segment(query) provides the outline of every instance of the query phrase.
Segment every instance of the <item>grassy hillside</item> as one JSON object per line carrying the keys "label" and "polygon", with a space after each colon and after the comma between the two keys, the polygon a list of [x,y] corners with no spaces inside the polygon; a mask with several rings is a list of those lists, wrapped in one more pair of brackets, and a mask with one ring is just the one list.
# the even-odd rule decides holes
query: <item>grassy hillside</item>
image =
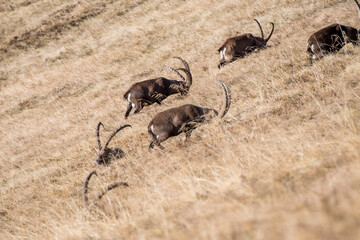
{"label": "grassy hillside", "polygon": [[[285,0],[221,1],[99,0],[89,1],[4,0],[0,4],[0,239],[313,239],[360,239],[360,48],[348,45],[336,55],[330,55],[310,66],[307,61],[306,42],[312,32],[335,22],[359,28],[359,13],[353,0]],[[220,109],[223,92],[214,80],[222,80],[230,86],[232,93],[232,105],[224,120],[216,120],[195,130],[189,142],[184,142],[184,134],[163,143],[166,150],[148,150],[150,139],[147,133],[147,124],[157,112],[188,103]],[[139,114],[124,119],[126,104],[123,95],[129,86],[136,81],[162,76],[177,78],[171,71],[161,71],[165,65],[181,66],[173,56],[180,56],[189,62],[193,76],[193,84],[188,97],[170,96],[163,104],[147,107]],[[260,34],[254,18],[261,22],[266,36],[271,31],[269,21],[275,22],[275,31],[267,49],[250,55],[219,70],[217,50],[226,38],[245,32]],[[101,135],[104,141],[112,130],[125,123],[133,125],[118,134],[110,145],[120,147],[128,155],[107,167],[95,166],[96,152],[95,127],[101,120],[107,129]],[[130,187],[115,188],[89,210],[83,204],[82,191],[85,178],[95,168],[100,175],[90,182],[90,199],[104,186],[115,181],[126,181]]]}

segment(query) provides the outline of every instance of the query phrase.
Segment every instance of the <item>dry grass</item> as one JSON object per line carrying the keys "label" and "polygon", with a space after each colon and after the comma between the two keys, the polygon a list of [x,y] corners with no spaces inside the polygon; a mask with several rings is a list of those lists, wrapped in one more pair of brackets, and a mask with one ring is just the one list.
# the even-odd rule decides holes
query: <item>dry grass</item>
{"label": "dry grass", "polygon": [[[307,66],[305,50],[307,37],[316,30],[334,22],[358,27],[359,19],[353,0],[297,1],[293,0],[215,1],[178,1],[140,0],[132,2],[121,0],[72,1],[17,0],[0,1],[0,239],[360,239],[360,209],[360,49],[349,45],[336,55],[326,57],[311,67]],[[224,121],[215,121],[194,131],[190,142],[185,142],[182,135],[164,142],[167,151],[148,151],[147,124],[157,112],[186,103],[219,108],[222,93],[214,79],[221,79],[230,85],[232,92],[232,106]],[[189,62],[195,79],[188,98],[169,97],[162,106],[153,105],[124,121],[125,104],[122,95],[134,81],[159,76],[175,76],[160,69],[165,65],[178,64],[171,56],[181,56]],[[95,125],[101,120],[109,130],[125,123],[131,124],[133,128],[122,131],[110,145],[122,147],[127,156],[108,167],[96,167],[99,174],[89,183],[92,198],[104,186],[115,181],[126,181],[131,186],[111,191],[89,211],[83,206],[81,193],[84,179],[95,167]],[[244,32],[260,33],[252,18],[260,19],[266,35],[270,30],[269,21],[275,21],[275,32],[269,44],[273,46],[237,61],[219,71],[217,49],[226,38]]]}

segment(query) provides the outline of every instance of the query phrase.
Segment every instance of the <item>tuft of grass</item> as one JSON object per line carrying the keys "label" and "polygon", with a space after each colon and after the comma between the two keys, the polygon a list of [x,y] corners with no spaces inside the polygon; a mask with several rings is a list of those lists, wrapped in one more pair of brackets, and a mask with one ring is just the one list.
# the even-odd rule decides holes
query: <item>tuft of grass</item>
{"label": "tuft of grass", "polygon": [[[317,30],[334,22],[354,26],[358,24],[356,8],[352,0],[300,1],[257,0],[250,2],[230,0],[225,2],[140,0],[132,3],[124,0],[67,1],[15,1],[0,3],[0,235],[0,239],[150,239],[359,239],[360,205],[360,87],[359,82],[360,48],[348,45],[336,55],[329,55],[309,67],[305,50],[308,36]],[[188,142],[182,134],[163,143],[166,150],[148,150],[149,140],[147,125],[155,114],[166,109],[188,103],[220,109],[222,92],[215,80],[223,80],[231,87],[232,105],[226,117],[197,128]],[[194,81],[187,98],[170,97],[162,104],[145,107],[141,113],[124,120],[126,103],[122,96],[133,82],[162,76],[175,79],[172,73],[160,70],[166,65],[178,64],[172,56],[180,56],[189,62]],[[249,55],[218,70],[218,48],[227,37],[248,32],[260,36],[254,18],[260,19],[266,36],[269,22],[275,22],[275,32],[269,43],[270,47]],[[131,124],[132,128],[117,135],[110,146],[122,148],[127,156],[106,167],[95,166],[96,148],[95,126],[101,120],[108,130],[123,124]],[[90,180],[89,196],[113,181],[127,182],[130,187],[113,189],[89,210],[82,203],[83,184],[86,177],[95,167],[99,176]]]}

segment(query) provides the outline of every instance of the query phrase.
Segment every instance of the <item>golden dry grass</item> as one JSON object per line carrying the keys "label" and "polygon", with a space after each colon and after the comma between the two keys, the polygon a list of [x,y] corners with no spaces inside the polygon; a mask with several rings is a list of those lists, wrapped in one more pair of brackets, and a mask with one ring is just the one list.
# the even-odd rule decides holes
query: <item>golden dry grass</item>
{"label": "golden dry grass", "polygon": [[[359,27],[358,13],[353,0],[310,0],[199,1],[119,0],[74,1],[17,0],[0,1],[0,239],[360,239],[360,48],[348,45],[336,55],[326,57],[311,67],[307,66],[306,41],[310,34],[320,28],[335,22]],[[157,112],[187,103],[220,108],[222,92],[214,79],[224,80],[232,89],[232,107],[223,121],[214,121],[195,130],[190,141],[185,143],[183,134],[164,142],[165,151],[148,151],[147,124]],[[157,76],[177,77],[160,69],[164,66],[178,64],[171,56],[181,56],[190,63],[194,80],[189,96],[183,99],[173,96],[165,100],[163,106],[153,105],[124,121],[125,104],[122,95],[133,82]],[[269,43],[272,47],[250,55],[219,70],[217,49],[226,38],[239,33],[249,32],[260,35],[253,18],[259,19],[267,36],[270,30],[269,21],[275,22],[275,32]],[[133,128],[122,131],[110,145],[122,147],[127,156],[108,167],[95,166],[95,126],[101,120],[109,130],[128,122]],[[104,186],[115,181],[127,181],[130,187],[113,189],[88,212],[82,201],[82,185],[85,178],[95,167],[99,176],[93,178],[89,186],[92,198]],[[110,132],[104,131],[103,138]]]}

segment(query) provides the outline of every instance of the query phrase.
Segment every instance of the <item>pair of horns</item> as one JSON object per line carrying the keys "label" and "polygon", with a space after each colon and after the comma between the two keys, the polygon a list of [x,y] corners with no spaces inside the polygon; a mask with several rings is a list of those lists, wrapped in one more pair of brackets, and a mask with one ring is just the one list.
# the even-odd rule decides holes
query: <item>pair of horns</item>
{"label": "pair of horns", "polygon": [[[103,188],[102,189],[97,195],[95,199],[95,200],[99,200],[109,191],[120,186],[123,186],[128,187],[129,185],[125,182],[115,182]],[[92,171],[87,177],[84,183],[83,194],[83,198],[86,205],[87,206],[89,206],[88,195],[88,185],[91,178],[94,175],[98,176],[97,172],[96,171]]]}
{"label": "pair of horns", "polygon": [[259,26],[261,33],[261,37],[265,42],[269,42],[268,41],[272,35],[274,30],[274,23],[272,22],[269,23],[272,25],[272,29],[270,34],[269,35],[266,39],[264,39],[264,35],[263,30],[261,25],[257,19],[254,19]]}
{"label": "pair of horns", "polygon": [[[131,125],[127,124],[121,126],[112,132],[108,138],[104,146],[104,148],[105,150],[112,139],[118,132],[127,127],[132,127]],[[99,150],[103,149],[101,145],[100,136],[100,127],[103,126],[103,127],[105,126],[101,123],[103,122],[99,122],[96,129],[96,133],[98,149]]]}
{"label": "pair of horns", "polygon": [[174,58],[178,59],[184,64],[184,68],[179,68],[175,69],[171,67],[167,66],[165,68],[169,69],[177,74],[182,80],[186,82],[185,77],[178,71],[184,71],[187,76],[188,81],[192,82],[192,76],[190,70],[189,64],[183,59],[180,57],[175,56]]}

